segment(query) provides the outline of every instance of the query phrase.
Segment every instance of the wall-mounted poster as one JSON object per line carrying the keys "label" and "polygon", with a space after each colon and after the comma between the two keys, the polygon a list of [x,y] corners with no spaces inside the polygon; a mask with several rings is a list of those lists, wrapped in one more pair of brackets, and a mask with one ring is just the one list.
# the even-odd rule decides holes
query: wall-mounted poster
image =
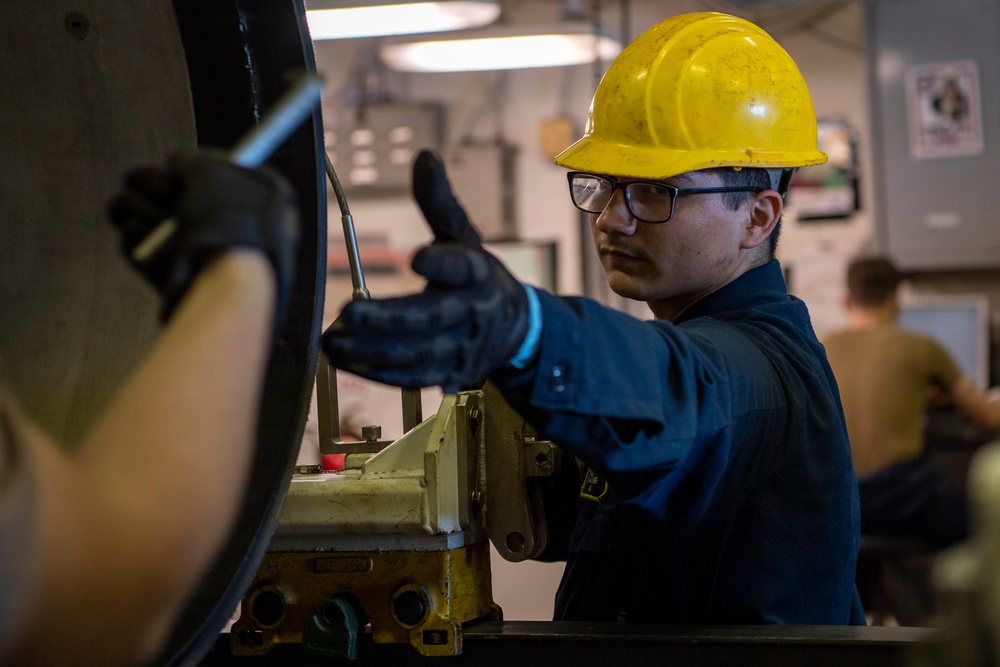
{"label": "wall-mounted poster", "polygon": [[976,63],[972,61],[918,65],[908,68],[906,76],[907,102],[910,136],[910,148],[913,158],[920,159],[954,157],[978,154],[984,150],[978,72]]}

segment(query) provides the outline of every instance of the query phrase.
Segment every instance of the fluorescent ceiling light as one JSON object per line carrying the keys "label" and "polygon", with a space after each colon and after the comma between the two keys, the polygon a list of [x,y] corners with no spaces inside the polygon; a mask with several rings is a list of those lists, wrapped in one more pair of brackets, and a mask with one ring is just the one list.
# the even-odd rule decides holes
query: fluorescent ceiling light
{"label": "fluorescent ceiling light", "polygon": [[370,0],[364,3],[329,0],[307,0],[307,19],[312,40],[318,40],[403,35],[431,32],[459,30],[487,25],[497,19],[501,9],[495,0],[444,0],[433,2],[408,2],[404,0]]}
{"label": "fluorescent ceiling light", "polygon": [[395,40],[380,46],[380,56],[385,64],[394,70],[413,72],[450,72],[532,68],[576,65],[615,58],[623,47],[616,39],[603,34],[594,34],[592,26],[580,21],[563,21],[550,24],[509,25],[466,31],[439,38],[414,41]]}

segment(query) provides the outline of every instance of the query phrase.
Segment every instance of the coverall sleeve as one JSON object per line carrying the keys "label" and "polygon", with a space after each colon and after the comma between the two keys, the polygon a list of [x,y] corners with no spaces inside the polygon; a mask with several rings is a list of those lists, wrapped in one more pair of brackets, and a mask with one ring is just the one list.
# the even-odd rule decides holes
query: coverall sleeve
{"label": "coverall sleeve", "polygon": [[[657,476],[677,465],[695,445],[715,439],[716,435],[734,425],[745,412],[783,407],[787,396],[758,342],[737,324],[702,317],[679,327],[664,321],[643,321],[584,298],[559,297],[539,291],[544,321],[537,363],[527,371],[494,380],[511,404],[542,434],[592,466],[607,473],[645,471]],[[732,442],[731,434],[722,440]]]}

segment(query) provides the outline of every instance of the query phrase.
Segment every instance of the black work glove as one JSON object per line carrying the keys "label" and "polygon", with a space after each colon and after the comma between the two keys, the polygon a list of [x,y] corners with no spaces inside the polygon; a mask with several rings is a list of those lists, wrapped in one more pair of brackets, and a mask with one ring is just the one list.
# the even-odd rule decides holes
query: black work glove
{"label": "black work glove", "polygon": [[[283,319],[294,278],[295,253],[299,232],[299,225],[294,191],[282,176],[269,168],[245,169],[232,164],[222,154],[205,151],[194,154],[174,155],[166,168],[143,167],[131,171],[125,176],[124,191],[109,202],[109,216],[121,234],[123,250],[129,260],[163,296],[161,320],[168,320],[208,258],[231,247],[253,247],[264,251],[274,267],[277,287],[275,332]],[[147,257],[136,257],[136,249],[168,219],[177,228]]]}
{"label": "black work glove", "polygon": [[413,194],[435,236],[435,241],[418,252],[412,261],[412,269],[429,281],[420,294],[381,300],[354,301],[348,304],[324,335],[322,345],[334,366],[381,383],[410,388],[440,385],[447,393],[476,385],[517,354],[529,328],[529,305],[525,287],[495,257],[482,248],[480,237],[451,191],[442,162],[430,151],[421,151],[413,168]]}

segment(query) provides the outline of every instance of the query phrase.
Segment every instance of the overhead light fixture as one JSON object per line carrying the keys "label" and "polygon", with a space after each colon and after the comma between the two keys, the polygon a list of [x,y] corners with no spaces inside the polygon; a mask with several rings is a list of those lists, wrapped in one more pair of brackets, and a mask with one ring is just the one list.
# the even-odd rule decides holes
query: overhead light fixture
{"label": "overhead light fixture", "polygon": [[379,52],[382,61],[391,69],[408,72],[457,72],[550,67],[576,65],[615,58],[622,49],[621,42],[607,34],[595,33],[593,26],[584,21],[567,20],[546,24],[510,24],[460,32],[438,37],[418,40],[392,40],[382,45]]}
{"label": "overhead light fixture", "polygon": [[312,40],[320,40],[405,35],[431,32],[452,31],[485,26],[497,19],[501,11],[496,0],[447,0],[431,1],[383,0],[352,1],[336,0],[307,0],[307,20]]}

